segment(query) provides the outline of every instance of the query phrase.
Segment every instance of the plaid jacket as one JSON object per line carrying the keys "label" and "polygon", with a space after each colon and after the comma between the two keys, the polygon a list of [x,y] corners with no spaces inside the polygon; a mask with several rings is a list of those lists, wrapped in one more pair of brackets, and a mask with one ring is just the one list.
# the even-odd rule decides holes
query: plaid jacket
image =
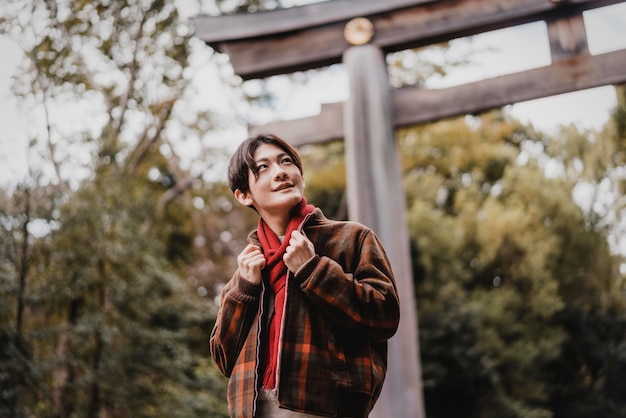
{"label": "plaid jacket", "polygon": [[[277,396],[280,407],[330,417],[367,417],[380,393],[387,368],[387,340],[396,332],[399,321],[399,301],[391,267],[380,241],[370,229],[358,223],[333,221],[326,218],[317,207],[305,220],[300,228],[314,244],[317,255],[295,274],[289,273],[279,353],[277,380]],[[228,391],[229,414],[234,418],[250,418],[254,416],[260,378],[257,368],[260,350],[259,344],[262,325],[267,323],[267,299],[271,293],[261,284],[255,285],[243,279],[237,271],[222,291],[220,308],[210,340],[210,350],[218,369],[229,378]],[[257,233],[253,231],[249,236],[249,241],[258,245]]]}

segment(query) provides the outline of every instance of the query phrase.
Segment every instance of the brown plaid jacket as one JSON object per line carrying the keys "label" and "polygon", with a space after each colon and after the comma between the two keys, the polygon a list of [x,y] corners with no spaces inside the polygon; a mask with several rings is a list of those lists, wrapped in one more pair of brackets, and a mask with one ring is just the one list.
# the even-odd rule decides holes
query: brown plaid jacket
{"label": "brown plaid jacket", "polygon": [[[399,301],[391,267],[380,241],[370,229],[358,223],[333,221],[326,218],[317,207],[304,221],[301,228],[314,245],[317,255],[294,275],[289,273],[279,356],[277,394],[280,407],[330,417],[367,417],[380,393],[387,368],[387,340],[396,332],[399,321]],[[218,369],[229,378],[228,391],[229,412],[232,418],[253,418],[259,389],[258,361],[261,324],[267,323],[266,300],[272,292],[266,292],[263,285],[255,285],[242,279],[237,271],[223,289],[218,317],[210,339],[210,350]],[[258,239],[255,231],[249,235],[249,241],[258,245]]]}

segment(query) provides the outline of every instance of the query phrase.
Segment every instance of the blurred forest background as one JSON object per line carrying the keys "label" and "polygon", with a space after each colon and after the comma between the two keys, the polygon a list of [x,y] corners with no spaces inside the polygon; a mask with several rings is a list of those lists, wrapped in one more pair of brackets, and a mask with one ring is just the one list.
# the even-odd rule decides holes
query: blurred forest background
{"label": "blurred forest background", "polygon": [[[193,74],[205,60],[222,69],[216,79],[249,107],[264,111],[272,108],[271,93],[247,94],[225,59],[194,38],[190,16],[241,11],[251,12],[282,6],[279,1],[121,0],[22,0],[5,3],[0,11],[0,32],[18,42],[25,56],[12,85],[23,112],[31,112],[28,176],[0,190],[0,417],[226,417],[225,382],[212,365],[207,342],[216,312],[216,295],[235,269],[235,259],[257,219],[253,211],[236,205],[226,184],[207,173],[225,168],[226,152],[209,134],[224,128],[219,115],[204,107],[189,105],[199,97]],[[533,418],[626,417],[626,261],[617,244],[624,235],[626,202],[626,86],[615,86],[618,104],[604,127],[596,131],[568,125],[548,135],[511,117],[504,109],[401,130],[397,134],[402,161],[417,302],[426,409],[428,417]],[[341,142],[302,148],[308,199],[334,218],[346,218],[344,150]],[[393,86],[420,83],[463,62],[433,64],[416,49],[387,57]],[[93,109],[88,118],[66,122],[75,108]],[[182,159],[180,150],[191,150],[192,158]]]}

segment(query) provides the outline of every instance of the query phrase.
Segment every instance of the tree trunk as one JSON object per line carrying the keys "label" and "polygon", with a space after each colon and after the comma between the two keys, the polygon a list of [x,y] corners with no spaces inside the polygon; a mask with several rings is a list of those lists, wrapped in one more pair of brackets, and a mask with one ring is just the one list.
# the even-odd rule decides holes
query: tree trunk
{"label": "tree trunk", "polygon": [[71,300],[68,312],[67,323],[59,337],[55,353],[58,364],[53,373],[52,408],[54,417],[62,418],[70,416],[74,406],[73,397],[70,388],[74,378],[74,373],[72,368],[68,363],[67,359],[70,345],[70,340],[82,306],[84,302],[82,298]]}

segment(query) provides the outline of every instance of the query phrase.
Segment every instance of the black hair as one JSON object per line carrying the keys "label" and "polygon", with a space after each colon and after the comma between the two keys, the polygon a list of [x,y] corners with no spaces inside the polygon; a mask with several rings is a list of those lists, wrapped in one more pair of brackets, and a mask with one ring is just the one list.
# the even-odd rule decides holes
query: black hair
{"label": "black hair", "polygon": [[301,158],[296,150],[284,140],[272,134],[263,134],[255,137],[251,137],[241,143],[229,161],[228,170],[228,181],[232,192],[239,190],[245,193],[249,192],[249,173],[252,172],[255,177],[258,176],[258,168],[254,159],[254,154],[258,147],[263,144],[275,145],[287,153],[302,174],[303,172]]}

